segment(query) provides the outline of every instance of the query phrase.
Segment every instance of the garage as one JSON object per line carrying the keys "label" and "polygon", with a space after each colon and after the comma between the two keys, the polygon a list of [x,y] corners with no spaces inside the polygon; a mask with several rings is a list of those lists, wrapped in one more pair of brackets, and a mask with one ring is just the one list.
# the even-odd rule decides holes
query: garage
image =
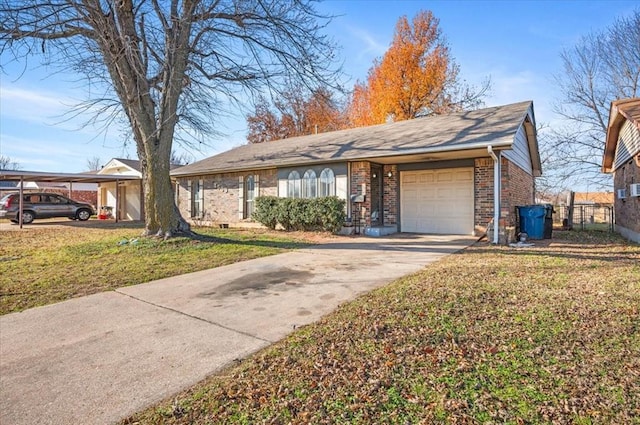
{"label": "garage", "polygon": [[401,203],[400,207],[401,215],[401,231],[412,233],[457,234],[471,235],[474,231],[474,191],[473,168],[451,168],[445,169],[410,171],[404,171],[400,173],[401,181],[400,193]]}

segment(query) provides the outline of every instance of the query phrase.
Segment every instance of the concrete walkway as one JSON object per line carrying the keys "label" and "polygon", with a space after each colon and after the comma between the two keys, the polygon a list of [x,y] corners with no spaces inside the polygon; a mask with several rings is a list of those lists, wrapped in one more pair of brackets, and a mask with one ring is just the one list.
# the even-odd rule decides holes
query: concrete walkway
{"label": "concrete walkway", "polygon": [[427,264],[473,243],[473,238],[423,235],[400,235],[386,238],[345,238],[332,243],[120,289],[0,317],[0,424],[5,425],[34,424],[111,424],[192,385],[232,363],[284,337],[297,327],[311,323],[357,295],[421,269]]}

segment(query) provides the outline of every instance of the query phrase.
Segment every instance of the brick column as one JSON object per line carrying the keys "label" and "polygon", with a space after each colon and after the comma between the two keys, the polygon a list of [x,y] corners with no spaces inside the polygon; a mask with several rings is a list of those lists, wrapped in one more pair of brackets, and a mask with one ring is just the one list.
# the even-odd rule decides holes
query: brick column
{"label": "brick column", "polygon": [[[398,215],[399,187],[399,175],[396,165],[384,165],[383,170],[383,224],[394,225],[398,224],[398,220],[397,213]],[[389,172],[392,173],[391,177],[387,177]]]}

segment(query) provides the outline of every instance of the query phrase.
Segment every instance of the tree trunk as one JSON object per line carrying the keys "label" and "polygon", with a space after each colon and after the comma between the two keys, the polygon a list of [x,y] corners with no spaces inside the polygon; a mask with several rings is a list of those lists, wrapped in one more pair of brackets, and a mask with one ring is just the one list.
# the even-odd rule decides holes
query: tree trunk
{"label": "tree trunk", "polygon": [[156,236],[166,238],[180,234],[192,235],[189,224],[182,217],[175,203],[175,196],[169,173],[170,143],[162,143],[159,139],[143,145],[145,156],[141,155],[141,165],[144,190],[145,224],[144,236]]}

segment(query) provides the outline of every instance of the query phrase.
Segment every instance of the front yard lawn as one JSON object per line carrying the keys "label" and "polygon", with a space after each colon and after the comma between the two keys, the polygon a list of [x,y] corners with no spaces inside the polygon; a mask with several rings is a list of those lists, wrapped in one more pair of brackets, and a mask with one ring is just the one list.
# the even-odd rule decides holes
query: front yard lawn
{"label": "front yard lawn", "polygon": [[24,229],[0,232],[0,314],[5,314],[81,296],[146,282],[153,280],[220,266],[248,259],[274,254],[309,245],[302,235],[289,234],[256,230],[241,230],[202,228],[193,228],[201,237],[196,240],[180,237],[164,241],[152,238],[138,238],[142,231],[142,225],[123,222],[113,226],[91,221],[77,224],[31,226]]}
{"label": "front yard lawn", "polygon": [[603,232],[555,232],[553,241],[536,241],[536,248],[493,247],[483,242],[349,303],[315,324],[300,329],[291,336],[161,404],[124,421],[128,424],[205,424],[212,423],[337,424],[497,423],[520,424],[640,424],[640,247]]}

